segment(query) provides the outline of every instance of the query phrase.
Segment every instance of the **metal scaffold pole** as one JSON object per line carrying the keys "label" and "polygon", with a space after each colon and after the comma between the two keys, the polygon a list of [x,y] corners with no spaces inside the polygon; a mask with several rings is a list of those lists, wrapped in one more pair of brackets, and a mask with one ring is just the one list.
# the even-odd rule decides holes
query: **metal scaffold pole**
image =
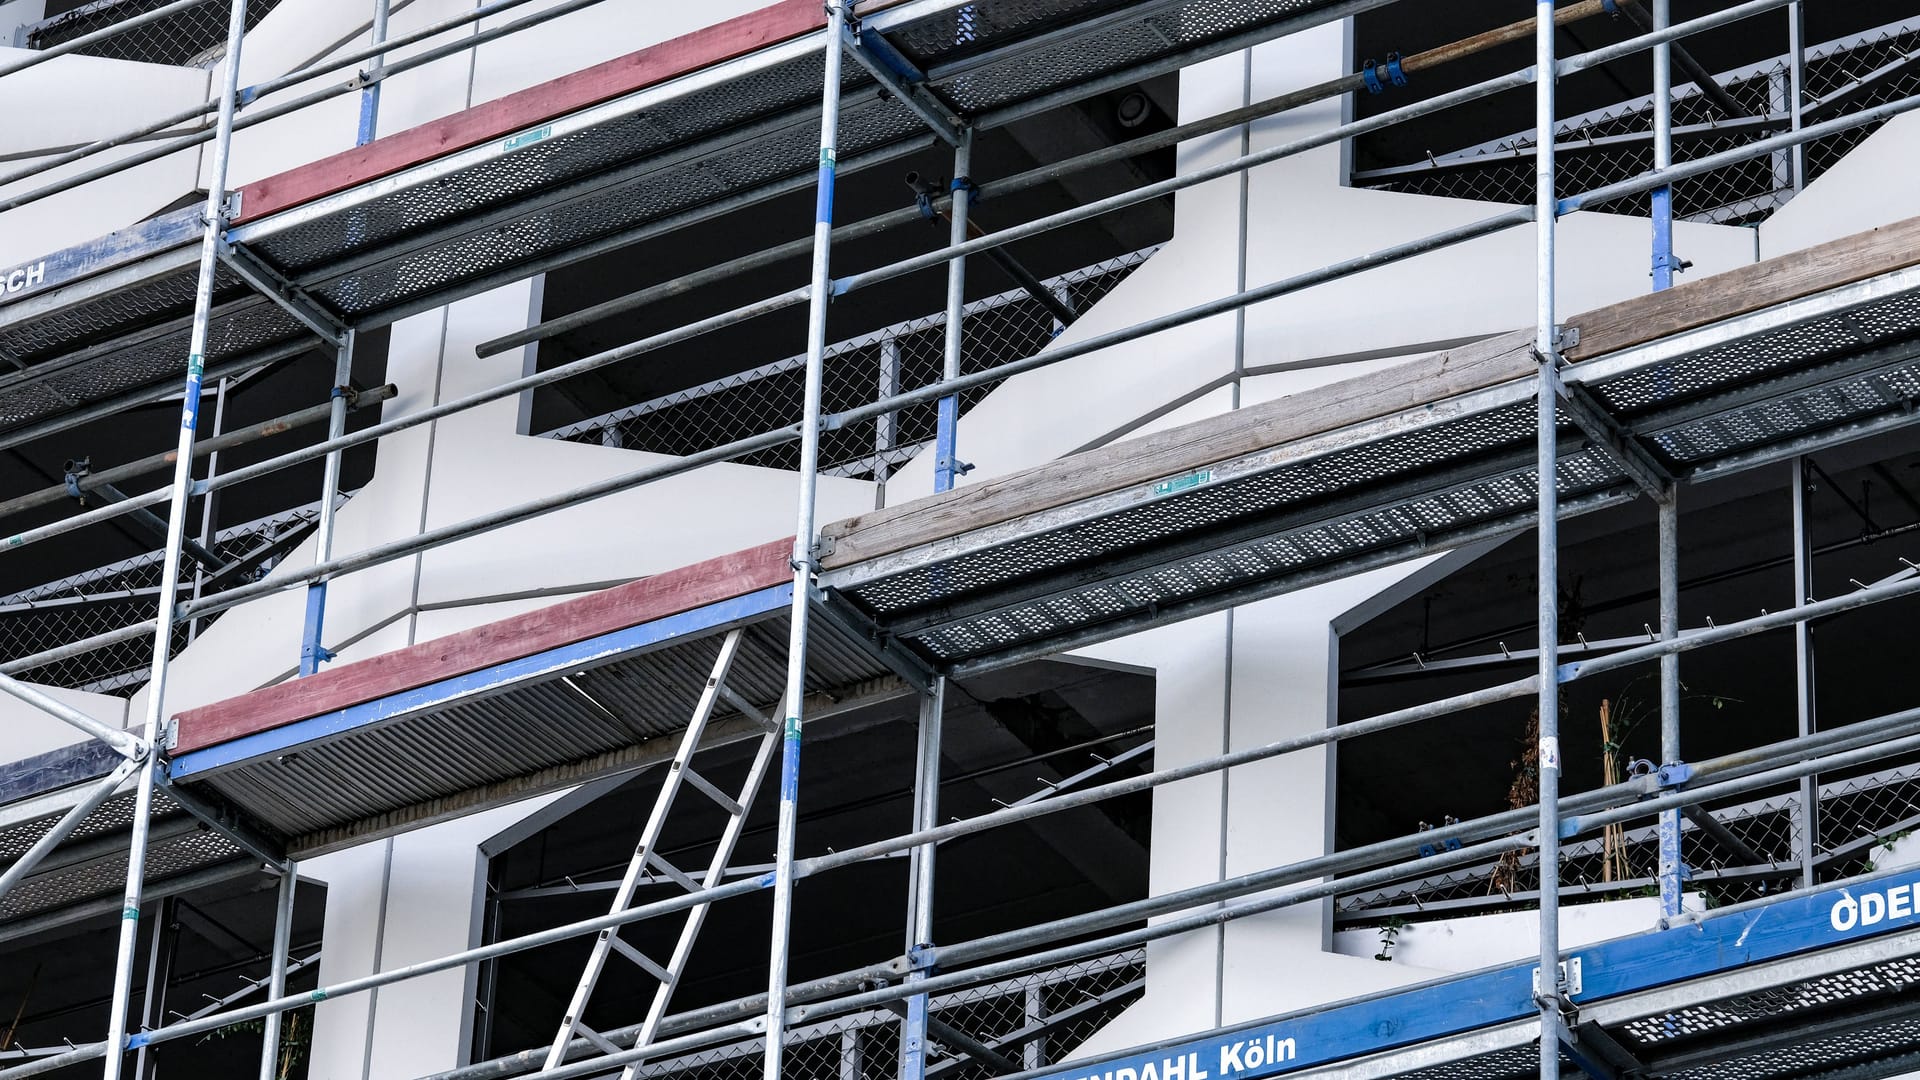
{"label": "metal scaffold pole", "polygon": [[[961,375],[966,273],[966,257],[961,253],[948,262],[948,283],[942,379],[951,380]],[[957,458],[958,395],[947,395],[938,401],[934,491],[938,493],[952,490],[957,476],[968,470]],[[968,220],[972,184],[971,175],[972,132],[968,129],[955,149],[953,179],[951,183],[950,245],[962,245],[969,239]]]}
{"label": "metal scaffold pole", "polygon": [[[328,588],[328,579],[322,578],[308,584],[301,650],[298,670],[301,677],[315,674],[332,655],[323,645],[324,619]],[[335,533],[343,449],[334,449],[324,459],[322,488],[315,537],[315,564],[326,563],[331,557]],[[348,330],[338,346],[329,413],[328,440],[337,440],[344,434],[350,395],[352,355],[357,335]]]}
{"label": "metal scaffold pole", "polygon": [[[1794,607],[1813,604],[1813,554],[1808,531],[1811,479],[1806,458],[1797,456],[1791,462],[1793,573]],[[1811,622],[1801,620],[1794,625],[1797,733],[1804,738],[1818,730],[1814,643]],[[1794,849],[1802,887],[1811,887],[1815,882],[1819,811],[1817,777],[1810,775],[1800,780],[1797,793],[1799,826]]]}
{"label": "metal scaffold pole", "polygon": [[[939,823],[940,753],[946,679],[936,678],[920,703],[913,827],[915,831],[930,829]],[[933,939],[933,925],[936,843],[925,843],[910,850],[906,938],[907,955],[913,968],[905,980],[910,983],[922,981],[927,977]],[[900,1080],[919,1080],[926,1075],[926,1045],[929,998],[925,993],[908,997],[901,1038]]]}
{"label": "metal scaffold pole", "polygon": [[171,493],[143,733],[148,758],[140,770],[130,834],[125,890],[106,1045],[104,1079],[119,1080],[122,1074],[140,914],[150,815],[156,781],[156,756],[165,710],[165,691],[194,464],[193,445],[197,427],[216,264],[226,208],[226,175],[237,101],[242,42],[245,30],[246,0],[234,0],[230,9],[223,85],[204,208],[204,230],[199,257],[197,285],[173,484]]}
{"label": "metal scaffold pole", "polygon": [[[385,54],[381,53],[372,58],[371,69],[367,74],[370,83],[362,91],[356,145],[365,145],[377,137],[379,112]],[[381,45],[387,38],[390,0],[375,0],[370,36],[372,45]]]}
{"label": "metal scaffold pole", "polygon": [[[290,860],[281,875],[277,893],[276,914],[270,958],[270,970],[267,993],[269,999],[284,997],[288,967],[297,880],[296,866]],[[264,1018],[260,1080],[278,1080],[282,1021],[283,1014],[276,1012]]]}
{"label": "metal scaffold pole", "polygon": [[782,1076],[797,813],[797,794],[807,662],[808,623],[815,565],[815,522],[827,309],[831,298],[830,258],[843,45],[847,21],[846,0],[828,0],[814,240],[810,287],[806,375],[799,459],[798,507],[792,561],[794,574],[785,700],[787,707],[782,754],[765,1038],[765,1075],[771,1079]]}
{"label": "metal scaffold pole", "polygon": [[[1662,641],[1679,639],[1678,511],[1676,490],[1671,490],[1657,503],[1659,622],[1659,633]],[[1658,828],[1659,850],[1658,874],[1663,916],[1670,917],[1680,914],[1684,868],[1680,811],[1676,809],[1662,813]],[[1680,721],[1681,688],[1678,653],[1665,653],[1659,660],[1660,701],[1660,760],[1665,765],[1678,765],[1682,760]]]}
{"label": "metal scaffold pole", "polygon": [[[1678,524],[1677,493],[1670,484],[1663,498],[1657,501],[1658,533],[1659,631],[1663,641],[1678,636]],[[1672,165],[1672,44],[1664,41],[1652,49],[1654,152],[1654,168],[1665,169]],[[1658,825],[1658,878],[1663,915],[1670,917],[1680,913],[1683,866],[1680,810],[1663,812]],[[1664,185],[1651,192],[1652,242],[1652,289],[1657,292],[1671,288],[1679,262],[1673,246],[1673,185]],[[1678,654],[1670,653],[1660,659],[1660,762],[1675,765],[1681,760],[1679,717],[1680,690]],[[1652,23],[1656,33],[1671,25],[1671,0],[1651,0]]]}
{"label": "metal scaffold pole", "polygon": [[1538,0],[1535,73],[1536,141],[1536,240],[1537,304],[1534,348],[1539,362],[1537,401],[1538,575],[1538,767],[1539,965],[1535,995],[1540,1010],[1539,1069],[1541,1080],[1558,1080],[1561,1030],[1558,921],[1560,748],[1559,730],[1557,522],[1558,514],[1557,471],[1558,336],[1555,301],[1556,182],[1555,151],[1556,31],[1553,0]]}

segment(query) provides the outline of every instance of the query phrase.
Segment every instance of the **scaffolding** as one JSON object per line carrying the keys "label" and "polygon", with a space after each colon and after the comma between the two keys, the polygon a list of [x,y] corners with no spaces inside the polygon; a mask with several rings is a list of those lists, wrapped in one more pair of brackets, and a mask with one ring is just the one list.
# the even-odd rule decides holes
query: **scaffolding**
{"label": "scaffolding", "polygon": [[[264,1019],[263,1077],[272,1075],[284,1012],[575,937],[597,947],[552,1045],[432,1077],[625,1075],[693,1053],[756,1045],[768,1077],[826,1020],[898,1012],[902,1076],[941,1075],[933,1045],[1004,1073],[1048,1077],[1333,1075],[1696,1072],[1786,1054],[1810,1068],[1848,1035],[1879,1024],[1881,1072],[1920,1053],[1911,1007],[1883,993],[1913,981],[1915,881],[1882,875],[1822,885],[1806,827],[1800,888],[1705,916],[1682,911],[1684,819],[1708,801],[1795,783],[1806,822],[1819,806],[1818,774],[1920,750],[1920,709],[1825,731],[1813,722],[1809,623],[1920,592],[1912,563],[1824,600],[1810,595],[1803,484],[1794,493],[1798,605],[1725,625],[1680,625],[1678,489],[1911,424],[1920,386],[1918,225],[1833,242],[1816,257],[1674,287],[1673,185],[1740,161],[1786,155],[1799,184],[1804,146],[1920,107],[1909,95],[1814,120],[1805,115],[1799,1],[1749,0],[1674,24],[1666,0],[1537,4],[1533,20],[1008,178],[973,177],[972,135],[1050,108],[1391,4],[1391,0],[920,0],[783,2],[641,62],[534,115],[515,103],[425,152],[405,131],[381,140],[380,169],[331,160],[229,193],[225,171],[235,132],[334,96],[360,94],[359,145],[374,146],[383,79],[593,4],[574,0],[480,27],[527,0],[502,0],[390,40],[383,0],[369,14],[372,43],[250,88],[238,85],[249,4],[232,2],[220,93],[209,102],[0,178],[8,183],[161,134],[158,144],[1,201],[8,210],[203,142],[213,149],[205,203],[33,264],[0,304],[0,345],[32,361],[0,380],[0,438],[17,443],[173,394],[186,376],[173,482],[6,538],[0,552],[164,505],[167,529],[154,618],[8,662],[0,687],[97,741],[59,763],[60,779],[0,806],[11,849],[0,898],[36,873],[58,895],[57,848],[102,813],[130,821],[110,1025],[104,1039],[0,1070],[20,1078],[98,1059],[113,1080],[131,1051]],[[1530,527],[1539,538],[1535,675],[1281,741],[1105,782],[1097,775],[989,813],[942,823],[936,797],[945,682]],[[1532,86],[1533,203],[981,370],[964,364],[965,261],[1008,244],[1403,122]],[[1427,835],[1398,838],[970,941],[932,940],[936,852],[944,841],[1500,701],[1532,699],[1540,721],[1537,805],[1450,825],[1438,852]],[[1406,365],[1365,395],[1341,385],[1182,428],[1182,439],[1124,441],[998,482],[963,486],[962,395],[1014,376],[1482,237],[1531,226],[1538,288],[1533,326]],[[1049,1066],[942,1021],[941,997],[1107,956],[1207,926],[1475,865],[1523,852],[1540,868],[1538,959],[1070,1067]],[[797,446],[797,511],[792,539],[724,558],[645,581],[570,602],[592,630],[475,654],[461,671],[409,672],[368,697],[330,697],[327,584],[354,572],[711,464]],[[345,450],[766,314],[807,309],[801,412],[766,430],[361,551],[333,551]],[[294,995],[285,991],[297,858],[650,763],[671,774],[609,913]],[[812,257],[808,283],[694,322],[348,433],[355,334],[785,193],[816,192],[812,235],[481,345],[489,356],[803,252]],[[264,864],[281,876],[268,1000],[129,1032],[142,901]],[[1536,49],[1530,66],[990,233],[969,230],[969,203],[1313,103],[1401,84],[1410,73],[1520,40]],[[887,839],[804,859],[795,848],[803,722],[853,702],[908,697],[921,703],[913,829]],[[1649,642],[1600,655],[1564,654],[1555,589],[1561,518],[1642,498],[1658,507],[1659,623]],[[200,596],[186,578],[188,500],[315,459],[325,462],[314,565]],[[1797,635],[1799,735],[1759,750],[1688,762],[1679,723],[1680,654],[1778,628]],[[949,274],[941,377],[909,390],[882,376],[872,401],[830,411],[821,397],[831,298],[933,269]],[[1674,63],[1709,96],[1720,89],[1682,50],[1686,37],[1770,12],[1789,21],[1788,105],[1777,131],[1678,163],[1673,156]],[[199,480],[194,477],[202,381],[316,348],[337,359],[325,440]],[[909,858],[908,938],[899,957],[820,980],[789,982],[789,914],[799,880],[889,855]],[[176,626],[289,589],[306,592],[298,680],[176,717],[165,696]],[[1660,670],[1661,763],[1624,783],[1562,796],[1558,694],[1571,681],[1645,662]],[[1652,169],[1579,193],[1562,190],[1555,88],[1563,76],[1643,54],[1652,61]],[[1569,952],[1558,941],[1562,839],[1649,820],[1657,839],[1661,929]],[[937,496],[834,524],[815,520],[824,438],[932,406]],[[926,199],[952,230],[939,250],[836,277],[832,245],[921,219],[919,207],[836,226],[833,191],[839,174],[941,144],[953,151],[952,189]],[[1651,296],[1564,318],[1554,278],[1558,218],[1629,198],[1648,202]],[[665,1010],[709,906],[771,891],[767,993],[674,1014]],[[778,760],[777,861],[763,872],[729,875],[730,839],[698,878],[653,850],[660,822],[686,787],[721,805],[736,830]],[[141,639],[152,643],[146,711],[137,730],[110,728],[13,677],[60,660]],[[653,1009],[636,1025],[603,1033],[578,1022],[601,967],[617,954],[658,980]],[[574,740],[503,740],[488,763],[442,754],[452,714],[501,732],[539,720]],[[745,789],[722,791],[692,768],[697,747],[756,738],[762,746]],[[1628,40],[1562,58],[1555,27],[1620,9],[1639,20]],[[681,944],[664,963],[621,942],[619,928],[660,916],[683,918]],[[555,688],[588,680],[587,702],[639,685],[658,691],[631,712],[650,740]],[[420,767],[370,780],[367,745],[397,731]],[[720,192],[673,169],[691,158],[742,164]],[[111,26],[0,67],[0,77],[99,42]],[[364,62],[347,80],[269,105],[259,100]],[[385,55],[463,26],[473,31],[393,61]],[[676,883],[673,897],[635,904],[632,884]],[[125,29],[204,2],[184,0],[119,24]]]}

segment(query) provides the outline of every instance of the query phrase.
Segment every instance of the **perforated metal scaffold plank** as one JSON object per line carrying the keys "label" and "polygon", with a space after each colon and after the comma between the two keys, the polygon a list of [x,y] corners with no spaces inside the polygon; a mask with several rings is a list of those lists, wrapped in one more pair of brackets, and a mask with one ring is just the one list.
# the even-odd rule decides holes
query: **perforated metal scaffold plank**
{"label": "perforated metal scaffold plank", "polygon": [[[1538,364],[1527,333],[1515,333],[1394,368],[827,526],[821,583],[931,665],[958,675],[1048,654],[1532,526],[1536,504],[1534,392]],[[1623,445],[1671,482],[1693,482],[1912,423],[1920,386],[1920,271],[1912,267],[1920,222],[1912,221],[1568,320],[1571,340],[1590,324],[1594,343],[1570,346],[1557,478],[1563,514],[1572,515],[1637,497],[1618,455]]]}
{"label": "perforated metal scaffold plank", "polygon": [[[1920,1024],[1911,992],[1920,978],[1920,918],[1913,905],[1920,872],[1908,869],[1810,893],[1683,917],[1670,928],[1566,950],[1566,963],[1579,974],[1572,993],[1570,1028],[1583,1056],[1615,1070],[1614,1074],[1741,1080],[1820,1075],[1838,1069],[1862,1078],[1907,1072],[1920,1052]],[[1524,961],[1070,1065],[1045,1074],[1047,1080],[1159,1080],[1175,1076],[1241,1080],[1281,1075],[1346,1080],[1408,1075],[1429,1080],[1515,1080],[1538,1075],[1538,1007],[1533,998],[1537,962]],[[1580,1072],[1570,1053],[1561,1063],[1568,1076]]]}
{"label": "perforated metal scaffold plank", "polygon": [[[825,17],[817,0],[784,0],[768,8],[246,186],[227,238],[342,321],[364,329],[629,242],[636,230],[811,186],[816,168]],[[882,35],[927,77],[923,85],[956,116],[996,120],[1051,103],[1056,93],[1108,80],[1131,81],[1333,16],[1330,0],[899,0],[862,6],[865,30]],[[0,435],[71,407],[176,378],[183,372],[199,216],[188,209],[57,254],[21,262],[18,287],[0,291],[0,359],[17,369],[0,376]],[[839,149],[842,158],[898,156],[930,145],[932,137],[914,113],[853,63],[845,66]],[[317,338],[223,270],[208,363]]]}
{"label": "perforated metal scaffold plank", "polygon": [[[701,693],[720,643],[729,630],[745,630],[727,685],[731,693],[764,713],[782,696],[791,594],[790,539],[698,564],[180,714],[168,773],[181,788],[218,798],[252,818],[302,856],[596,779],[628,773],[665,759]],[[909,692],[909,687],[848,632],[822,619],[809,650],[809,713],[868,704]],[[741,711],[732,697],[715,714],[706,742],[713,745],[763,734],[760,720]]]}

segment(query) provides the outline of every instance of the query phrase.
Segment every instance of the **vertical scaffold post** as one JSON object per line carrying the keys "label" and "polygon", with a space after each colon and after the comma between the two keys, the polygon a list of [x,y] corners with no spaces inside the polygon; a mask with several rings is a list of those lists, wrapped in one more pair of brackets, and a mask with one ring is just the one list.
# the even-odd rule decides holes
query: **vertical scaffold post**
{"label": "vertical scaffold post", "polygon": [[[299,884],[293,861],[289,858],[286,869],[280,875],[280,890],[273,911],[273,953],[267,957],[267,995],[269,999],[285,997],[287,992],[287,953],[293,946],[293,895]],[[280,1074],[280,1018],[285,1014],[274,1012],[266,1015],[260,1038],[260,1080],[277,1080]]]}
{"label": "vertical scaffold post", "polygon": [[[938,825],[941,741],[946,679],[936,677],[927,693],[921,698],[913,822],[915,832]],[[906,937],[906,950],[912,966],[906,981],[919,982],[927,976],[927,961],[932,954],[936,844],[926,843],[910,850]],[[919,994],[909,997],[901,1037],[900,1080],[923,1080],[926,1069],[926,1041],[929,995]]]}
{"label": "vertical scaffold post", "polygon": [[[300,676],[314,675],[333,654],[322,645],[328,582],[323,579],[308,585],[299,669]],[[324,458],[322,490],[315,536],[315,563],[324,563],[331,558],[335,530],[343,451],[335,449]],[[329,418],[328,440],[338,440],[345,432],[355,333],[349,330],[338,347]]]}
{"label": "vertical scaffold post", "polygon": [[[1653,163],[1656,170],[1668,168],[1672,163],[1672,99],[1671,44],[1661,43],[1652,49],[1652,75]],[[1662,291],[1672,287],[1675,264],[1673,245],[1673,190],[1670,184],[1653,189],[1650,195],[1652,230],[1652,291]],[[1652,20],[1656,31],[1665,29],[1670,23],[1670,0],[1652,0]]]}
{"label": "vertical scaffold post", "polygon": [[846,0],[827,0],[819,158],[809,312],[806,374],[800,449],[798,507],[792,562],[794,572],[785,699],[787,707],[782,753],[765,1040],[765,1077],[782,1077],[797,805],[807,654],[807,636],[816,545],[815,518],[827,308],[831,297],[830,258],[843,43],[847,19]]}
{"label": "vertical scaffold post", "polygon": [[[202,499],[200,528],[198,538],[200,545],[208,551],[216,551],[218,491],[209,491]],[[218,381],[215,393],[215,407],[211,438],[217,438],[224,433],[225,415],[230,379],[223,377]],[[199,600],[208,577],[207,569],[196,562],[191,596],[194,601]],[[216,450],[208,455],[205,477],[209,480],[218,475],[220,453]],[[188,622],[187,638],[190,645],[196,639],[202,620],[195,618]]]}
{"label": "vertical scaffold post", "polygon": [[[1796,608],[1812,602],[1812,552],[1808,532],[1809,475],[1805,458],[1795,457],[1791,464],[1793,567]],[[1803,738],[1817,729],[1814,643],[1810,623],[1803,621],[1794,624],[1797,719],[1797,733]],[[1817,777],[1811,775],[1800,779],[1798,793],[1799,829],[1795,847],[1802,887],[1812,887],[1815,881],[1815,860],[1819,817]]]}
{"label": "vertical scaffold post", "polygon": [[1539,360],[1537,414],[1538,598],[1539,976],[1536,994],[1541,1020],[1539,1070],[1541,1080],[1558,1080],[1560,1017],[1558,911],[1560,749],[1559,742],[1557,547],[1557,464],[1558,332],[1555,320],[1556,165],[1554,152],[1556,83],[1555,12],[1553,0],[1536,0],[1536,240],[1537,301],[1535,350]]}
{"label": "vertical scaffold post", "polygon": [[[1679,634],[1678,597],[1678,520],[1677,491],[1670,488],[1656,505],[1658,522],[1659,629],[1661,640],[1674,640]],[[1663,916],[1671,917],[1680,913],[1684,866],[1680,812],[1676,809],[1663,811],[1659,819],[1659,884]],[[1666,764],[1678,764],[1683,759],[1679,718],[1681,690],[1678,653],[1667,653],[1660,658],[1660,717],[1661,761]]]}
{"label": "vertical scaffold post", "polygon": [[[961,374],[966,266],[965,255],[958,255],[949,261],[943,370],[943,379],[954,379]],[[966,471],[957,456],[958,396],[950,395],[938,400],[934,489],[936,493],[951,490],[958,475]],[[950,244],[959,245],[968,241],[968,217],[972,184],[970,179],[972,132],[969,128],[955,149],[953,179],[951,183]]]}
{"label": "vertical scaffold post", "polygon": [[127,1028],[155,775],[163,718],[172,631],[177,608],[182,552],[194,461],[192,450],[198,422],[216,259],[226,211],[226,174],[238,94],[238,77],[245,26],[246,0],[233,0],[230,10],[224,76],[204,207],[204,233],[199,257],[196,295],[162,569],[143,737],[149,755],[139,775],[129,841],[126,881],[104,1060],[104,1080],[120,1080],[128,1047]]}
{"label": "vertical scaffold post", "polygon": [[[377,137],[379,108],[382,84],[380,80],[386,56],[383,52],[371,58],[368,72],[369,84],[362,89],[360,114],[356,145],[365,145]],[[383,43],[387,37],[390,0],[375,0],[370,38],[370,43],[376,45]]]}
{"label": "vertical scaffold post", "polygon": [[[1678,635],[1677,536],[1677,493],[1670,489],[1658,503],[1659,623],[1662,640]],[[1672,92],[1671,45],[1663,42],[1652,49],[1654,152],[1654,169],[1663,169],[1672,165]],[[1661,812],[1658,829],[1659,845],[1658,877],[1663,916],[1676,916],[1680,911],[1683,858],[1680,814],[1677,809]],[[1673,186],[1665,185],[1651,192],[1652,240],[1652,290],[1657,292],[1671,288],[1677,265],[1673,244]],[[1671,652],[1660,659],[1660,723],[1662,764],[1677,764],[1681,759],[1679,719],[1679,654]],[[1671,24],[1671,0],[1651,0],[1654,30],[1663,30]]]}
{"label": "vertical scaffold post", "polygon": [[[1788,110],[1790,130],[1796,133],[1804,127],[1805,74],[1804,13],[1802,3],[1796,0],[1787,6],[1789,40],[1788,51]],[[1797,142],[1789,149],[1792,190],[1797,194],[1806,184],[1806,144]]]}

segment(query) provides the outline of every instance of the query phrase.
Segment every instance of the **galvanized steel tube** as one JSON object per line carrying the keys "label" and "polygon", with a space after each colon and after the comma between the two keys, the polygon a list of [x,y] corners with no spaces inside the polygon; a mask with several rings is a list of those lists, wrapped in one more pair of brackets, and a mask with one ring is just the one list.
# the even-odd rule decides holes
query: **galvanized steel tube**
{"label": "galvanized steel tube", "polygon": [[[204,209],[204,232],[199,259],[196,298],[168,518],[142,741],[150,749],[158,746],[165,715],[165,695],[192,476],[194,443],[198,418],[218,250],[225,215],[227,171],[237,99],[238,76],[245,28],[246,0],[231,0],[220,110]],[[144,877],[148,832],[158,763],[156,755],[140,769],[130,833],[125,889],[106,1044],[105,1080],[119,1080],[123,1066]]]}

